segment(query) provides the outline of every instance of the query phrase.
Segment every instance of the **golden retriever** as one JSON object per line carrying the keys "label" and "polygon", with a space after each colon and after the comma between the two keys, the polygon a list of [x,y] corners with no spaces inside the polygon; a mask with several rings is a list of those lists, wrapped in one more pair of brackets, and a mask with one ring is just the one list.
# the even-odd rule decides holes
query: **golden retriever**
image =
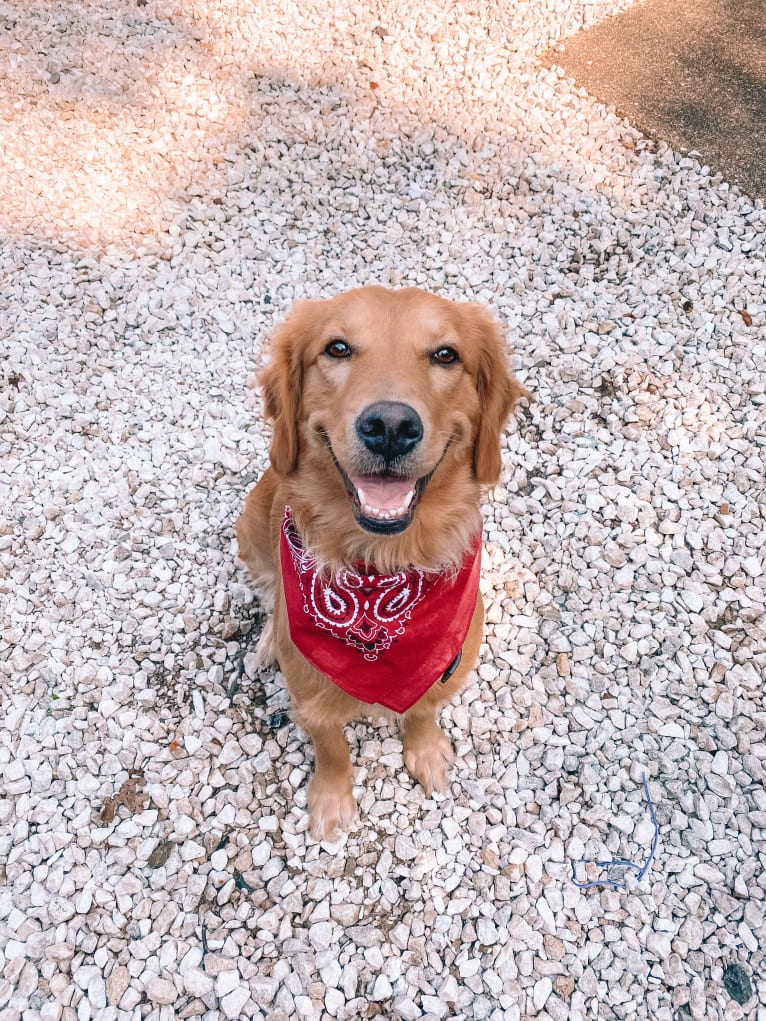
{"label": "golden retriever", "polygon": [[436,719],[440,708],[460,690],[477,659],[483,624],[483,605],[478,589],[481,525],[480,486],[497,482],[501,468],[500,433],[510,411],[525,390],[509,371],[499,325],[477,304],[452,302],[415,288],[393,290],[369,285],[327,300],[299,302],[273,337],[273,357],[259,377],[273,431],[269,467],[249,495],[236,527],[239,550],[272,613],[258,644],[259,663],[279,663],[290,693],[294,718],[314,742],[315,767],[308,791],[311,832],[317,839],[332,839],[353,820],[352,770],[343,725],[367,713],[395,713],[400,722],[405,765],[427,792],[445,787],[453,752]]}

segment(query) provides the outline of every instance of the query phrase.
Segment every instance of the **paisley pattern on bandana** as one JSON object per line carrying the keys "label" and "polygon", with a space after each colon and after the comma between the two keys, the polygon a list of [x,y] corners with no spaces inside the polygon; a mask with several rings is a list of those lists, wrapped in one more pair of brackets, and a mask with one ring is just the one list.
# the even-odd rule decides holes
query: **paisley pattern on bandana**
{"label": "paisley pattern on bandana", "polygon": [[422,570],[414,569],[393,575],[367,574],[344,569],[333,578],[318,568],[315,557],[304,548],[291,517],[287,511],[283,523],[284,533],[294,564],[303,598],[304,612],[310,615],[318,628],[329,632],[360,652],[368,662],[374,662],[405,632],[413,611],[425,596],[429,587],[428,576]]}

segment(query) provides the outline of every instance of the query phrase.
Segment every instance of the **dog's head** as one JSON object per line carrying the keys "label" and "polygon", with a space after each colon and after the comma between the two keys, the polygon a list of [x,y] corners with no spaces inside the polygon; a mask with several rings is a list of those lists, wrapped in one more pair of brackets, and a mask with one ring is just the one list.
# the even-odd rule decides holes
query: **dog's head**
{"label": "dog's head", "polygon": [[266,411],[274,423],[271,462],[277,474],[288,477],[307,459],[322,462],[343,482],[356,523],[368,533],[396,535],[408,529],[433,478],[457,463],[468,468],[473,481],[490,484],[497,481],[501,465],[499,439],[503,423],[524,389],[509,372],[499,326],[480,305],[452,302],[414,288],[392,291],[379,287],[364,287],[328,300],[305,301],[297,305],[275,335],[272,361],[261,374]]}

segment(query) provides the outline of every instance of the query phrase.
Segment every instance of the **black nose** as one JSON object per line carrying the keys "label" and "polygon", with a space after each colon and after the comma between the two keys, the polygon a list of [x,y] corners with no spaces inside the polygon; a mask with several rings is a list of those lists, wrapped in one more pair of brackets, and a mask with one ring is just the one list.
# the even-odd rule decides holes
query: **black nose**
{"label": "black nose", "polygon": [[384,458],[388,462],[407,454],[419,443],[423,435],[422,421],[416,411],[408,405],[400,402],[381,401],[368,406],[357,419],[356,426],[357,433],[369,451]]}

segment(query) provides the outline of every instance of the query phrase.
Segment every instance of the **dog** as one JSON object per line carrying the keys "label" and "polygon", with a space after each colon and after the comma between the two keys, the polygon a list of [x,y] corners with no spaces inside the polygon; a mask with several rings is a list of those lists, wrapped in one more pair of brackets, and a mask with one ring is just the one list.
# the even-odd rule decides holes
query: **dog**
{"label": "dog", "polygon": [[365,714],[395,715],[401,727],[404,763],[427,793],[444,789],[454,754],[436,719],[441,708],[459,692],[476,661],[483,628],[483,605],[478,586],[482,525],[479,504],[481,486],[497,483],[501,468],[500,435],[507,418],[525,389],[509,370],[500,327],[479,304],[446,300],[413,287],[395,290],[368,285],[326,300],[305,300],[296,305],[273,337],[271,359],[259,376],[267,417],[274,424],[269,467],[249,494],[235,528],[240,552],[271,615],[256,647],[258,664],[278,662],[290,694],[294,719],[312,740],[316,764],[307,789],[311,834],[319,840],[332,840],[352,823],[356,808],[344,724]]}

